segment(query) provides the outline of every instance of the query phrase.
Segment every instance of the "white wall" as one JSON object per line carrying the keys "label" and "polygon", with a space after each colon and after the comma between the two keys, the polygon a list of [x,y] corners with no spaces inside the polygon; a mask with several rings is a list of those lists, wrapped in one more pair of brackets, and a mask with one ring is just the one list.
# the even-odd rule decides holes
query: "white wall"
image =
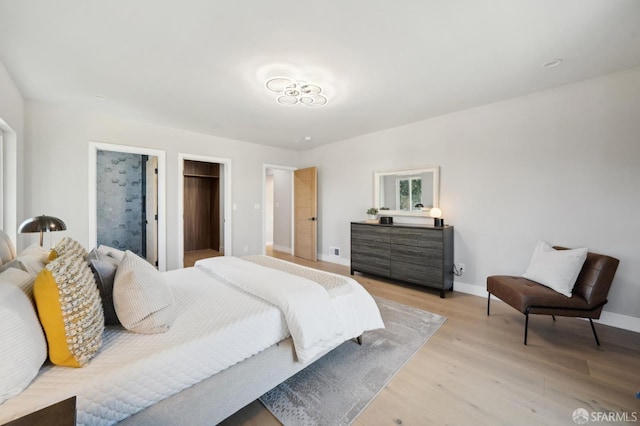
{"label": "white wall", "polygon": [[256,211],[254,204],[261,205],[263,163],[295,164],[298,156],[296,152],[237,141],[103,115],[30,101],[25,104],[26,128],[25,166],[29,172],[25,177],[25,215],[47,213],[61,218],[68,224],[65,234],[88,246],[88,142],[92,141],[128,145],[165,150],[167,163],[167,269],[177,268],[181,254],[177,249],[178,223],[178,152],[232,159],[232,203],[238,207],[232,214],[233,250],[236,255],[261,253],[262,219],[262,209]]}
{"label": "white wall", "polygon": [[328,253],[328,246],[341,246],[343,257],[349,257],[349,221],[365,219],[365,210],[373,204],[373,172],[436,165],[441,167],[441,208],[446,222],[455,226],[455,261],[467,264],[460,282],[484,288],[487,276],[494,274],[523,274],[537,239],[571,247],[584,247],[619,258],[621,262],[605,310],[640,318],[640,222],[637,218],[640,211],[640,68],[632,70],[440,117],[343,141],[304,152],[301,167],[314,165],[319,167],[319,252]]}
{"label": "white wall", "polygon": [[0,62],[0,130],[3,134],[3,151],[1,157],[3,162],[0,171],[5,178],[1,180],[4,188],[2,192],[3,202],[3,210],[1,227],[18,245],[17,236],[17,226],[24,220],[22,207],[23,203],[23,172],[24,116],[24,100],[4,66]]}

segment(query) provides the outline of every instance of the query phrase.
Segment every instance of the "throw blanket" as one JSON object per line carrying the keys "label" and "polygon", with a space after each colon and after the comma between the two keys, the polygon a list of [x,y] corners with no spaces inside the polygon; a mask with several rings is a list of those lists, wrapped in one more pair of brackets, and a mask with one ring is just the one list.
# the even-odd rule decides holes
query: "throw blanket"
{"label": "throw blanket", "polygon": [[276,269],[286,273],[299,276],[315,282],[325,288],[331,299],[338,296],[351,293],[353,290],[346,278],[340,275],[326,272],[303,266],[264,255],[243,256],[242,259],[254,263],[273,269]]}
{"label": "throw blanket", "polygon": [[315,356],[331,348],[343,341],[343,328],[326,290],[318,284],[310,280],[233,257],[224,256],[197,261],[195,266],[204,268],[207,272],[226,282],[269,302],[278,307],[283,313],[293,340],[298,361],[305,363],[311,361]]}

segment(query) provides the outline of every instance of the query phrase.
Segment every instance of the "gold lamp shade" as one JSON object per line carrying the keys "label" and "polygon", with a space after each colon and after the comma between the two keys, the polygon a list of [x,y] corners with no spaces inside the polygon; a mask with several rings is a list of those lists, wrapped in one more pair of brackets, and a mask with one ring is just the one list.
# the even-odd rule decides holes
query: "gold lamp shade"
{"label": "gold lamp shade", "polygon": [[50,216],[42,215],[27,219],[19,226],[18,231],[20,233],[31,233],[40,232],[40,246],[43,246],[43,232],[53,232],[66,230],[66,224],[61,219]]}

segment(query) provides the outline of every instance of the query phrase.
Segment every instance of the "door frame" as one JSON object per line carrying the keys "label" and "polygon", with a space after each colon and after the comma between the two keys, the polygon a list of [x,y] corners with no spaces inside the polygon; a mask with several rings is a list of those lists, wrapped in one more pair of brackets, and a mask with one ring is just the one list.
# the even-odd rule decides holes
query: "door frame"
{"label": "door frame", "polygon": [[207,156],[197,154],[181,153],[178,153],[178,228],[178,268],[184,268],[184,160],[190,160],[211,163],[216,163],[224,165],[222,176],[224,183],[224,211],[222,219],[223,223],[224,235],[223,243],[225,256],[230,256],[233,254],[232,241],[232,216],[231,211],[232,205],[231,186],[231,171],[232,163],[231,159]]}
{"label": "door frame", "polygon": [[262,164],[262,202],[263,210],[262,225],[261,227],[262,231],[261,244],[262,248],[261,253],[266,255],[266,227],[265,223],[267,214],[266,207],[266,175],[267,169],[275,169],[287,171],[291,174],[291,182],[290,193],[292,202],[291,203],[291,240],[290,245],[291,255],[294,251],[295,237],[295,224],[293,218],[295,205],[294,194],[294,187],[293,172],[299,168],[297,167],[269,164]]}
{"label": "door frame", "polygon": [[1,164],[0,171],[1,175],[0,184],[0,189],[2,202],[0,202],[0,229],[3,229],[15,243],[18,248],[22,245],[17,242],[18,215],[22,215],[22,202],[24,197],[18,193],[18,146],[23,144],[18,139],[17,133],[0,117],[0,130],[2,142],[0,145],[0,158]]}
{"label": "door frame", "polygon": [[96,191],[97,187],[97,150],[127,153],[154,156],[158,157],[158,260],[158,271],[166,271],[166,161],[166,152],[163,150],[159,150],[134,146],[89,141],[89,195],[88,199],[89,205],[89,247],[96,247],[97,243],[97,195]]}

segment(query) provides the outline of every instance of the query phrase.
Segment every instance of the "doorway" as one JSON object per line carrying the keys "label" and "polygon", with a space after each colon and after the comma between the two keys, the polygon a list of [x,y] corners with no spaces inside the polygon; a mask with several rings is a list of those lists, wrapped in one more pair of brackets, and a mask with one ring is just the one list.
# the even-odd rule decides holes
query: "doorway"
{"label": "doorway", "polygon": [[232,254],[230,232],[230,171],[231,165],[230,160],[189,154],[179,154],[180,180],[179,185],[180,236],[180,267],[190,267],[198,260],[205,258]]}
{"label": "doorway", "polygon": [[223,231],[221,225],[220,174],[220,164],[190,160],[184,160],[184,167],[183,171],[184,181],[184,266],[191,266],[199,259],[223,255],[224,248],[220,247],[220,236]]}
{"label": "doorway", "polygon": [[292,255],[294,249],[293,206],[293,173],[296,168],[276,165],[263,165],[263,204],[264,208],[263,229],[263,254],[271,255],[275,251]]}
{"label": "doorway", "polygon": [[89,246],[94,247],[103,244],[135,252],[161,271],[166,270],[165,165],[165,151],[130,146],[90,142],[89,159]]}
{"label": "doorway", "polygon": [[0,228],[18,245],[17,237],[18,219],[18,188],[17,184],[18,180],[18,155],[17,157],[18,144],[17,135],[7,123],[0,118],[0,207]]}

